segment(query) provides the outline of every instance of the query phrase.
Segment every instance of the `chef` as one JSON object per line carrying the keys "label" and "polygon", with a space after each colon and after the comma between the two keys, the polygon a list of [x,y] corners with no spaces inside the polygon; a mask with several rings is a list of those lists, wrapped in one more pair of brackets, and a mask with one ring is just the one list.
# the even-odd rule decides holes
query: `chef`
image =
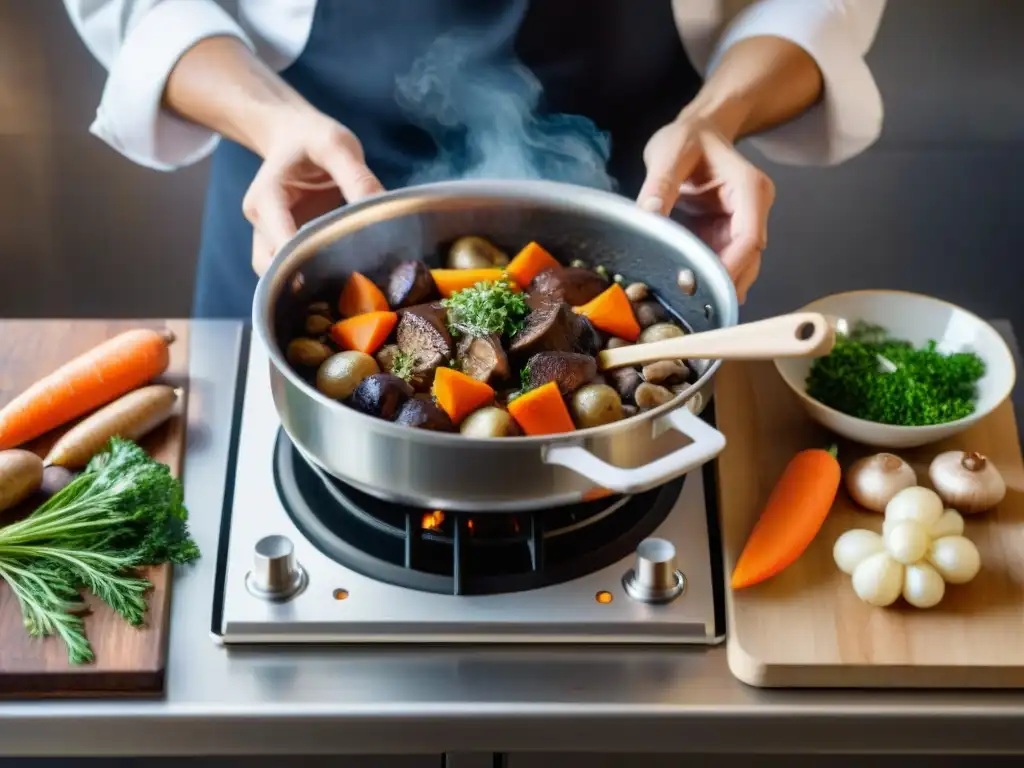
{"label": "chef", "polygon": [[213,156],[204,214],[194,307],[197,317],[249,317],[256,278],[300,225],[341,204],[406,184],[439,157],[438,134],[411,117],[395,88],[440,38],[462,29],[479,72],[504,62],[527,68],[542,89],[537,115],[574,115],[611,139],[607,167],[620,193],[634,197],[642,208],[667,214],[677,205],[689,211],[700,234],[719,255],[743,300],[759,273],[774,192],[772,181],[734,148],[747,135],[768,159],[785,163],[831,165],[864,151],[878,136],[882,121],[882,100],[863,59],[880,22],[885,0],[364,0],[237,0],[234,17],[215,0],[64,0],[76,30],[109,73],[91,131],[131,161],[167,172]]}

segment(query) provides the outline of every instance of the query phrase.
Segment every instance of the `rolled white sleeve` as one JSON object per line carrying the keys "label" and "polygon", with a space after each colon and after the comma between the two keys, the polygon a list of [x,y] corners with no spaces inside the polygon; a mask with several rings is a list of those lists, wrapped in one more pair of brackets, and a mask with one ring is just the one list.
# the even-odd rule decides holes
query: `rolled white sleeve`
{"label": "rolled white sleeve", "polygon": [[108,69],[108,76],[91,132],[132,161],[157,170],[171,170],[196,162],[213,151],[219,136],[205,128],[179,118],[162,108],[163,92],[168,76],[182,55],[201,40],[216,36],[233,36],[253,48],[252,43],[235,20],[214,0],[64,0],[73,24],[92,53]]}
{"label": "rolled white sleeve", "polygon": [[727,49],[741,40],[766,35],[786,39],[800,46],[814,58],[822,74],[824,86],[823,98],[796,119],[751,138],[751,142],[771,161],[800,165],[831,165],[845,161],[869,147],[880,136],[883,119],[882,97],[863,58],[874,40],[885,6],[885,0],[756,0],[733,20],[723,33],[710,57],[707,72],[712,72]]}

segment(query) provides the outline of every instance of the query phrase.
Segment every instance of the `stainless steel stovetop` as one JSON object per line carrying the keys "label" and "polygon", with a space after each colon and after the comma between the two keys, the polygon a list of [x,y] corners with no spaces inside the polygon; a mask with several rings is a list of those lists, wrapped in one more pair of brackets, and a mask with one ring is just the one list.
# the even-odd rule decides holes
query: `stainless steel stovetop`
{"label": "stainless steel stovetop", "polygon": [[[223,540],[218,566],[220,602],[214,608],[213,631],[217,640],[226,644],[297,643],[654,643],[713,644],[725,638],[720,586],[716,588],[705,491],[711,480],[711,471],[690,473],[679,493],[662,500],[670,512],[634,550],[593,572],[552,585],[501,594],[459,594],[425,591],[382,581],[365,568],[347,567],[325,553],[324,540],[315,545],[300,529],[317,532],[322,526],[291,515],[281,497],[281,488],[290,482],[275,471],[275,455],[292,448],[281,432],[269,387],[268,362],[259,342],[250,343],[233,483],[228,484],[225,514],[226,551]],[[612,516],[625,504],[637,505],[640,499],[609,500],[601,516]]]}

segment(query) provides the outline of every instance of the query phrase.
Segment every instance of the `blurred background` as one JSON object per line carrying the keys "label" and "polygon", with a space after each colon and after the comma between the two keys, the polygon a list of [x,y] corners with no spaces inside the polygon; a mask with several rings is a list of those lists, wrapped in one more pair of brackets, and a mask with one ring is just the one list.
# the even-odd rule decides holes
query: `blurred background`
{"label": "blurred background", "polygon": [[[1023,328],[1024,236],[1021,183],[1024,178],[1024,49],[1019,42],[1024,23],[1024,3],[1013,0],[937,3],[933,0],[891,0],[870,60],[886,102],[885,135],[866,155],[833,169],[796,169],[761,163],[779,187],[764,270],[743,314],[749,319],[788,310],[833,291],[872,287],[901,288],[929,293],[959,303],[987,317],[1006,317]],[[105,76],[75,34],[59,0],[0,0],[0,313],[4,316],[176,317],[189,315],[206,165],[165,175],[136,167],[87,133]]]}

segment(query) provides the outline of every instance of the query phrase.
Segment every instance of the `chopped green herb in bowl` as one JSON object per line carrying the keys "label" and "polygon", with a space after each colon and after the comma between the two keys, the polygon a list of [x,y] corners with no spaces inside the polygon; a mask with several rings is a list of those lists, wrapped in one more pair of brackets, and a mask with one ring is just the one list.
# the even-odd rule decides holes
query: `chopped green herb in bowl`
{"label": "chopped green herb in bowl", "polygon": [[1010,396],[1016,377],[1014,357],[999,331],[976,315],[940,299],[902,291],[866,290],[830,295],[803,307],[801,311],[818,312],[837,321],[836,345],[828,356],[816,359],[791,358],[774,361],[784,383],[794,392],[808,416],[832,432],[861,444],[892,450],[927,445],[956,435],[990,414]]}

